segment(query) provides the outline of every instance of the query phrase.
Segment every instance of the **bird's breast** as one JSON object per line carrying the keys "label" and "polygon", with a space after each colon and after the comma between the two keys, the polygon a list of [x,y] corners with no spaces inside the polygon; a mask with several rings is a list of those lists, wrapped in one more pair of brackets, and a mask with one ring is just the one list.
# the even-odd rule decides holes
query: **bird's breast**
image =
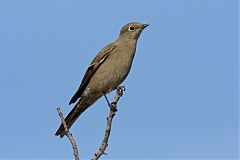
{"label": "bird's breast", "polygon": [[126,78],[130,70],[135,52],[135,50],[127,50],[119,48],[117,48],[114,52],[110,54],[107,58],[98,69],[92,78],[90,84],[93,86],[90,88],[95,88],[97,91],[101,91],[105,94],[117,88]]}

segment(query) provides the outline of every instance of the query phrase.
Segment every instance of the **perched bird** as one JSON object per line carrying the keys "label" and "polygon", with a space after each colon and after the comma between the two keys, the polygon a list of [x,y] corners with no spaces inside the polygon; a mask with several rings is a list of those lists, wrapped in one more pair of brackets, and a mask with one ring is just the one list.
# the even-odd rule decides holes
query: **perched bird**
{"label": "perched bird", "polygon": [[[117,40],[109,44],[102,49],[93,60],[87,70],[79,87],[77,91],[71,99],[69,105],[78,101],[75,106],[67,116],[65,120],[69,129],[77,119],[84,111],[101,97],[114,90],[125,80],[130,70],[135,53],[136,49],[137,41],[141,33],[149,24],[144,24],[135,22],[133,23],[129,23],[122,27],[120,34]],[[63,125],[61,124],[55,135],[57,136],[60,135],[61,139],[65,134]]]}

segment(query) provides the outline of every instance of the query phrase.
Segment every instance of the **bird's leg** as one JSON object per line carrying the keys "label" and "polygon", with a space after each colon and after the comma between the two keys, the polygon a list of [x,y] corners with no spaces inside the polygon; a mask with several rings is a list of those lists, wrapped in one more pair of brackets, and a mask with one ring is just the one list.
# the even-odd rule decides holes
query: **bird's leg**
{"label": "bird's leg", "polygon": [[126,87],[124,86],[118,86],[117,88],[117,92],[119,92],[122,97],[124,91],[126,91]]}
{"label": "bird's leg", "polygon": [[[110,103],[105,93],[104,96],[107,102],[110,109],[115,112],[117,111],[116,102],[114,102]],[[120,98],[122,96],[124,91],[126,90],[125,86],[118,86],[117,89],[118,95],[120,95]]]}
{"label": "bird's leg", "polygon": [[104,93],[104,96],[107,102],[109,107],[110,107],[111,104],[110,103],[106,95]]}
{"label": "bird's leg", "polygon": [[116,112],[117,110],[117,109],[114,104],[113,106],[109,101],[106,94],[104,94],[104,96],[108,104],[108,106],[112,111]]}
{"label": "bird's leg", "polygon": [[109,101],[106,95],[104,93],[104,96],[107,102],[109,107],[112,111],[116,112],[117,110],[114,104],[113,106]]}
{"label": "bird's leg", "polygon": [[[126,90],[125,86],[118,86],[117,89],[117,95],[120,95],[120,98],[122,96],[124,91]],[[110,105],[111,107],[110,108],[114,110],[112,111],[117,111],[116,103],[118,102],[113,101]]]}

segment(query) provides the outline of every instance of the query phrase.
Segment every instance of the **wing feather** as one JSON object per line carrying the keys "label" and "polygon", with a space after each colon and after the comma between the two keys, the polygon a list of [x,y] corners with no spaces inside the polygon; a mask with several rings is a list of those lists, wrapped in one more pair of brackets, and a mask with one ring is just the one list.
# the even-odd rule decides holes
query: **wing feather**
{"label": "wing feather", "polygon": [[82,95],[90,80],[94,74],[101,65],[107,58],[111,52],[116,46],[113,42],[102,49],[93,60],[87,70],[77,91],[71,99],[69,103],[69,105],[76,102],[78,98],[80,98]]}

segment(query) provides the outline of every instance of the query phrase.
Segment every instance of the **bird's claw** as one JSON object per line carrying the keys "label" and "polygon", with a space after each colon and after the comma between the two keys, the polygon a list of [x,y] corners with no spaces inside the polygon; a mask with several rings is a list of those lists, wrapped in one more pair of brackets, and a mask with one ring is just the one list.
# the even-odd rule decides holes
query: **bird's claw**
{"label": "bird's claw", "polygon": [[124,86],[119,86],[118,85],[117,90],[123,91],[126,91],[126,87]]}
{"label": "bird's claw", "polygon": [[126,91],[126,87],[124,86],[118,86],[117,88],[117,92],[122,96],[124,91]]}
{"label": "bird's claw", "polygon": [[117,112],[118,111],[116,106],[116,102],[112,102],[110,105],[110,109],[114,112]]}

